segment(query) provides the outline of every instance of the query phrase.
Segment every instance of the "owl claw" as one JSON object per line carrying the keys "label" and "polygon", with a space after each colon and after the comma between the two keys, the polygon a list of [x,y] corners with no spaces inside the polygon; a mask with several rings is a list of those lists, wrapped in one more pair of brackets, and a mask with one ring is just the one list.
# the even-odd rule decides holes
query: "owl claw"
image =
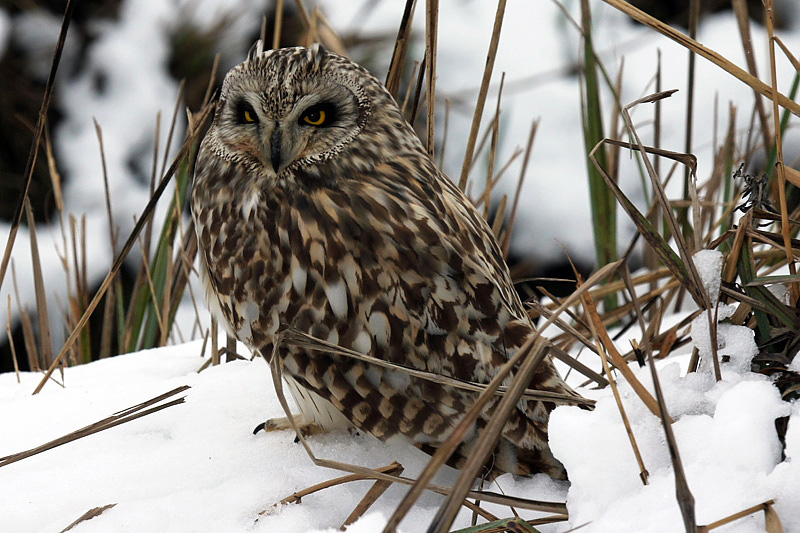
{"label": "owl claw", "polygon": [[[253,431],[254,435],[261,431],[269,432],[285,430],[294,430],[287,417],[269,419],[257,425]],[[326,431],[319,425],[311,423],[305,421],[302,415],[295,415],[293,416],[301,431],[304,437],[325,433]],[[298,442],[299,438],[294,441]]]}

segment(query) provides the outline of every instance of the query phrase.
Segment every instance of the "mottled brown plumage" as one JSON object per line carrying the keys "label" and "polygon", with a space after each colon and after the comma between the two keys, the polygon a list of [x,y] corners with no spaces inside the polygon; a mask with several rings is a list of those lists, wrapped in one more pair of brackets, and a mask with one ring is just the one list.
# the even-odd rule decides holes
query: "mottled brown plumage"
{"label": "mottled brown plumage", "polygon": [[[363,68],[318,46],[265,51],[257,44],[244,62],[226,76],[214,122],[202,144],[197,160],[192,206],[201,253],[201,269],[211,309],[238,339],[268,358],[281,323],[319,338],[403,366],[486,384],[533,331],[491,231],[466,197],[437,169],[386,89]],[[444,440],[477,395],[344,357],[282,345],[278,352],[286,381],[300,408],[303,422],[330,429],[352,425],[383,440],[400,436],[429,451]],[[521,399],[507,424],[486,472],[492,475],[504,472],[523,474],[542,472],[562,479],[566,474],[547,446],[547,421],[554,404]],[[530,388],[572,394],[547,359],[539,367]],[[467,457],[479,431],[496,405],[491,402],[455,456],[455,465]]]}

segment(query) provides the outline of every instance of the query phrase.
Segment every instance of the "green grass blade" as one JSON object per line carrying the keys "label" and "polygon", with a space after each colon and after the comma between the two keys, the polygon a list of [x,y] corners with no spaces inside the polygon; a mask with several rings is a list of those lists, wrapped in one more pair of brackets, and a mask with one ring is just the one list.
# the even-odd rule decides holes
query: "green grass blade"
{"label": "green grass blade", "polygon": [[[598,267],[608,264],[616,260],[617,254],[616,229],[616,208],[614,197],[606,186],[603,177],[594,165],[587,159],[587,171],[589,186],[596,261]],[[587,154],[600,142],[604,139],[601,104],[597,74],[597,62],[591,36],[591,15],[587,0],[581,0],[584,60],[583,99],[582,103],[584,146]],[[607,152],[602,146],[596,153],[597,160],[603,168],[607,168]],[[606,297],[604,301],[607,311],[617,307],[616,293]]]}

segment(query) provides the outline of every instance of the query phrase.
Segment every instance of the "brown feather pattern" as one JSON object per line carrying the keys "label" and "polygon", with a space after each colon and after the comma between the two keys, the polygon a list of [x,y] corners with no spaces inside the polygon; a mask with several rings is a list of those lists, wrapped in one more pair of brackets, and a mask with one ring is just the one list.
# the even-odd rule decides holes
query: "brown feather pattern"
{"label": "brown feather pattern", "polygon": [[[288,324],[315,337],[404,366],[486,384],[534,331],[512,282],[493,235],[470,201],[437,169],[387,91],[367,70],[317,46],[262,52],[259,48],[226,76],[215,121],[202,144],[197,161],[192,206],[201,253],[201,268],[210,307],[236,336],[255,351],[269,357],[280,324]],[[327,412],[331,407],[356,427],[382,440],[402,436],[428,452],[444,440],[477,395],[341,356],[282,345],[277,352],[304,417],[330,429],[342,418]],[[487,474],[543,472],[561,479],[566,474],[547,446],[547,421],[554,404],[522,399],[506,424]],[[327,128],[310,128],[297,121],[307,102],[331,101],[336,107],[336,120]],[[573,394],[546,358],[529,388]],[[468,455],[478,432],[495,409],[496,401],[489,404],[453,460],[456,467]],[[260,116],[257,126],[237,123],[232,108],[244,98]],[[275,173],[268,148],[276,128],[289,159]]]}

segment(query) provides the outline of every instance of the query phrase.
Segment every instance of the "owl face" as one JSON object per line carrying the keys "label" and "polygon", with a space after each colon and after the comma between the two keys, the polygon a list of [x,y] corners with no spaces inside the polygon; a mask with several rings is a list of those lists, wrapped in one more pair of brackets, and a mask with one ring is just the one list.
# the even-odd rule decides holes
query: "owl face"
{"label": "owl face", "polygon": [[219,106],[212,130],[223,153],[218,154],[227,159],[241,161],[251,166],[257,166],[268,174],[280,175],[287,168],[297,164],[317,162],[341,151],[360,131],[369,114],[370,107],[357,81],[356,70],[342,69],[340,58],[319,47],[261,51],[258,42],[246,60],[229,72],[224,81]]}

